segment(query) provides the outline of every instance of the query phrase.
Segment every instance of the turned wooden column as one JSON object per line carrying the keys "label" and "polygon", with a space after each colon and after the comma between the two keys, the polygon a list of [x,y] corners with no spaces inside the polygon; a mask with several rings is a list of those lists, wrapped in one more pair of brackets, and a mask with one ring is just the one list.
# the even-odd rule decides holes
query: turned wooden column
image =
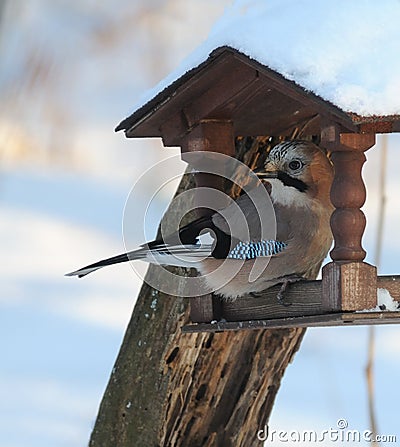
{"label": "turned wooden column", "polygon": [[[229,120],[202,120],[185,138],[181,144],[182,160],[188,162],[190,166],[196,169],[197,167],[192,158],[186,155],[198,151],[213,152],[235,157],[235,144],[233,128],[233,123]],[[192,322],[210,322],[221,318],[222,308],[220,298],[211,294],[190,298],[190,317]],[[201,188],[201,187],[212,188],[223,191],[225,182],[223,177],[205,172],[200,172],[195,174],[196,187]],[[202,192],[200,190],[195,199],[201,206],[202,200]],[[203,209],[198,209],[198,216],[204,215],[211,211]],[[211,153],[209,163],[221,163],[218,158],[214,161]],[[203,165],[202,160],[199,160],[199,165]]]}
{"label": "turned wooden column", "polygon": [[366,197],[366,191],[361,173],[363,165],[366,160],[364,152],[375,144],[375,134],[339,133],[333,126],[324,130],[322,134],[323,145],[332,152],[331,158],[335,168],[335,175],[331,190],[331,201],[335,208],[331,218],[331,226],[334,239],[334,247],[330,253],[333,262],[326,265],[323,270],[323,299],[327,305],[342,311],[352,311],[374,308],[377,304],[376,267],[363,262],[366,253],[362,246],[362,238],[366,223],[366,218],[360,208],[364,205]]}

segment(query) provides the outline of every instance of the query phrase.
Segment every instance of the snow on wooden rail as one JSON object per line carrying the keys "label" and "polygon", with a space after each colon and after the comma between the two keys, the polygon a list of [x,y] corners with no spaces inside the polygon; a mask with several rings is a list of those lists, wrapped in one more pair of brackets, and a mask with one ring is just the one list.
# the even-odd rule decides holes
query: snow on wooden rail
{"label": "snow on wooden rail", "polygon": [[[395,276],[378,276],[377,281],[376,305],[369,309],[356,309],[357,303],[352,302],[350,296],[347,302],[336,302],[328,301],[322,292],[322,280],[310,281],[303,281],[291,285],[285,295],[286,307],[278,302],[277,296],[280,286],[276,286],[266,290],[258,297],[246,296],[231,302],[217,300],[213,296],[214,306],[210,306],[208,314],[198,314],[192,309],[191,319],[195,324],[184,327],[184,332],[211,331],[271,328],[298,326],[298,327],[367,324],[384,324],[400,322],[400,311],[387,310],[388,306],[387,293],[378,292],[383,289],[389,293],[393,303],[400,302],[400,275]],[[207,296],[194,299],[196,300],[207,300],[212,299]],[[350,309],[354,310],[343,312],[343,309]]]}

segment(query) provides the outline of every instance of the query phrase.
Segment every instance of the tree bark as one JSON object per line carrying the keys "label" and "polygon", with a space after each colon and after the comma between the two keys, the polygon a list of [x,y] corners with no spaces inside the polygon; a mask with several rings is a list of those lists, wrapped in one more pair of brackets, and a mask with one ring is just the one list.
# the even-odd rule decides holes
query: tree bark
{"label": "tree bark", "polygon": [[[263,444],[257,438],[257,432],[267,424],[283,374],[299,347],[305,330],[298,328],[271,330],[258,330],[218,333],[182,334],[181,327],[189,321],[188,299],[163,294],[144,283],[140,293],[99,410],[98,416],[90,440],[90,447],[221,446],[250,446]],[[268,145],[268,138],[244,138],[236,142],[237,157],[252,167],[260,162]],[[192,186],[190,177],[184,175],[178,193]],[[157,275],[158,266],[150,266],[148,275]],[[172,216],[167,212],[165,217],[167,224]],[[231,195],[238,193],[232,190]]]}

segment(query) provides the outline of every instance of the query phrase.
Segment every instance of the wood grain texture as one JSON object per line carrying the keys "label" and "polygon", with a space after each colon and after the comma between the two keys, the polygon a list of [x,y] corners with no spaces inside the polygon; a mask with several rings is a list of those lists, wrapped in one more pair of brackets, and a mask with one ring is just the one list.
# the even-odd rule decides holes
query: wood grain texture
{"label": "wood grain texture", "polygon": [[397,301],[400,301],[400,275],[387,275],[383,276],[378,276],[377,281],[377,287],[379,288],[388,290],[393,299]]}
{"label": "wood grain texture", "polygon": [[169,384],[163,417],[165,421],[161,429],[160,446],[192,446],[196,447],[233,446],[244,447],[257,445],[257,431],[266,424],[284,371],[298,348],[304,331],[298,328],[268,331],[262,330],[210,334],[206,333],[197,333],[177,335],[176,344],[171,343],[171,349],[179,349],[179,353],[173,362],[165,366],[164,374],[169,374]]}
{"label": "wood grain texture", "polygon": [[332,262],[323,267],[322,293],[323,307],[328,310],[335,309],[342,311],[353,311],[373,308],[377,306],[377,280],[376,267],[370,265],[362,262]]}
{"label": "wood grain texture", "polygon": [[331,157],[335,170],[335,174],[331,190],[331,201],[335,208],[331,218],[331,226],[334,239],[334,247],[330,254],[333,261],[363,261],[366,255],[361,242],[366,223],[365,216],[361,210],[366,198],[366,192],[361,173],[363,165],[366,160],[364,152],[375,144],[375,134],[353,134],[339,133],[335,126],[329,126],[324,134],[324,141],[328,149],[332,152]]}
{"label": "wood grain texture", "polygon": [[339,125],[342,131],[357,132],[357,127],[347,113],[307,91],[260,63],[229,47],[222,47],[212,52],[207,60],[177,80],[125,120],[118,126],[117,130],[125,129],[127,137],[147,137],[162,136],[165,145],[180,146],[183,137],[202,119],[231,119],[235,124],[235,135],[280,135],[291,136],[295,128],[302,128],[307,136],[317,135],[319,131],[318,127],[308,126],[305,130],[304,125],[316,116],[320,115]]}
{"label": "wood grain texture", "polygon": [[280,329],[291,328],[325,327],[342,326],[367,325],[392,324],[400,324],[400,312],[393,312],[384,311],[380,312],[367,312],[359,313],[355,312],[339,313],[311,316],[303,316],[280,318],[265,320],[258,320],[235,322],[229,322],[223,321],[211,324],[210,323],[192,324],[182,327],[183,332],[188,333],[208,332],[217,333],[228,331],[239,331]]}
{"label": "wood grain texture", "polygon": [[[246,447],[258,444],[257,433],[267,422],[285,370],[299,347],[305,330],[301,328],[249,331],[225,334],[183,334],[182,329],[189,321],[188,299],[174,297],[163,294],[144,284],[138,298],[117,359],[103,398],[90,441],[90,447],[114,446],[118,447],[229,446]],[[257,139],[252,138],[250,144],[248,139],[242,139],[236,144],[237,153],[250,164],[258,159],[257,152],[261,146],[264,153],[265,137],[257,145]],[[149,267],[148,275],[157,275],[157,267]],[[184,178],[179,191],[191,186]],[[166,222],[175,220],[166,212]]]}
{"label": "wood grain texture", "polygon": [[[113,446],[118,447],[158,446],[161,417],[168,381],[168,374],[163,374],[164,363],[169,362],[172,357],[169,347],[170,337],[181,330],[182,322],[189,313],[187,300],[159,292],[144,283],[142,287],[124,337],[121,347],[100,405],[95,425],[92,432],[89,445],[95,447]],[[185,175],[177,192],[189,189],[194,186],[194,178]],[[160,267],[151,265],[147,273],[146,280],[159,274]],[[173,210],[168,210],[165,219],[166,230],[169,223],[174,221]],[[183,270],[175,269],[176,273],[184,274]]]}
{"label": "wood grain texture", "polygon": [[[293,303],[287,307],[280,305],[282,309],[276,310],[276,295],[278,287],[271,288],[261,293],[259,297],[246,297],[224,305],[223,310],[223,319],[212,323],[201,322],[184,326],[182,330],[187,333],[204,332],[243,331],[265,329],[321,327],[337,326],[391,324],[400,324],[400,311],[364,312],[369,307],[361,307],[365,304],[360,304],[360,309],[341,309],[339,300],[327,300],[323,293],[323,281],[302,281],[291,286],[286,295],[287,302]],[[374,305],[369,308],[375,307],[377,288],[387,290],[395,301],[400,302],[400,275],[377,276]],[[306,305],[307,299],[312,310],[308,310]]]}
{"label": "wood grain texture", "polygon": [[240,321],[258,319],[278,318],[291,316],[316,315],[323,313],[321,286],[321,281],[301,281],[290,286],[285,294],[285,306],[278,302],[277,296],[280,289],[280,285],[275,286],[263,292],[258,297],[247,296],[241,297],[234,301],[222,301],[222,318],[228,321]]}
{"label": "wood grain texture", "polygon": [[[349,288],[353,281],[347,281],[341,286],[340,281],[340,275],[336,274],[336,279],[328,278],[331,274],[327,273],[325,285],[335,284],[335,288],[327,291],[324,287],[324,280],[302,281],[291,285],[285,293],[285,302],[287,306],[278,303],[277,296],[280,286],[275,286],[264,291],[256,297],[250,296],[245,296],[233,301],[221,301],[220,319],[211,313],[208,322],[204,319],[196,320],[191,319],[192,322],[201,323],[224,320],[228,322],[242,322],[242,328],[248,327],[243,322],[258,320],[270,320],[286,318],[310,316],[318,316],[335,313],[359,311],[366,309],[371,309],[377,306],[377,288],[387,289],[395,301],[400,301],[400,276],[393,275],[375,277],[375,267],[362,263],[358,263],[355,267],[348,264],[343,265],[343,276],[354,275],[361,280],[356,289]],[[333,274],[338,266],[333,263],[329,264],[324,268],[333,268]],[[360,269],[365,271],[360,273]]]}
{"label": "wood grain texture", "polygon": [[222,316],[222,303],[220,299],[212,294],[209,294],[204,296],[194,297],[190,299],[190,320],[197,322],[209,322],[215,320],[219,320]]}

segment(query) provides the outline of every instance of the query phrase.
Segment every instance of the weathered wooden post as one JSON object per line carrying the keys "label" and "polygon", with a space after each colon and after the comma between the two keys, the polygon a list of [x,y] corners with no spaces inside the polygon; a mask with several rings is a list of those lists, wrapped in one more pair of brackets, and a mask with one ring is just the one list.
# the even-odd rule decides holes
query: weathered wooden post
{"label": "weathered wooden post", "polygon": [[[365,255],[361,242],[366,219],[360,209],[365,201],[365,188],[360,174],[366,152],[374,143],[376,133],[400,131],[400,116],[364,117],[347,113],[233,48],[222,47],[215,50],[206,61],[179,78],[120,124],[116,130],[124,130],[127,137],[161,137],[165,146],[181,146],[183,159],[192,151],[214,151],[233,156],[240,145],[239,137],[272,137],[276,140],[293,137],[314,139],[331,151],[336,173],[331,194],[335,209],[331,223],[335,244],[331,254],[333,261],[324,268],[322,281],[306,281],[293,285],[287,294],[288,307],[281,306],[276,300],[277,288],[267,289],[260,298],[243,297],[233,302],[222,302],[212,295],[190,298],[190,312],[187,298],[169,296],[144,285],[139,297],[111,378],[102,402],[91,440],[91,446],[117,445],[123,447],[142,445],[180,446],[257,445],[256,433],[267,422],[283,373],[300,345],[305,327],[333,325],[390,323],[399,322],[399,312],[361,312],[377,306],[377,286],[387,288],[394,299],[400,299],[400,277],[376,277],[376,268],[363,262]],[[197,174],[197,186],[223,187],[220,180],[207,174]],[[142,316],[155,296],[160,307],[152,311],[150,322]],[[148,275],[156,274],[156,267],[150,267]]]}

